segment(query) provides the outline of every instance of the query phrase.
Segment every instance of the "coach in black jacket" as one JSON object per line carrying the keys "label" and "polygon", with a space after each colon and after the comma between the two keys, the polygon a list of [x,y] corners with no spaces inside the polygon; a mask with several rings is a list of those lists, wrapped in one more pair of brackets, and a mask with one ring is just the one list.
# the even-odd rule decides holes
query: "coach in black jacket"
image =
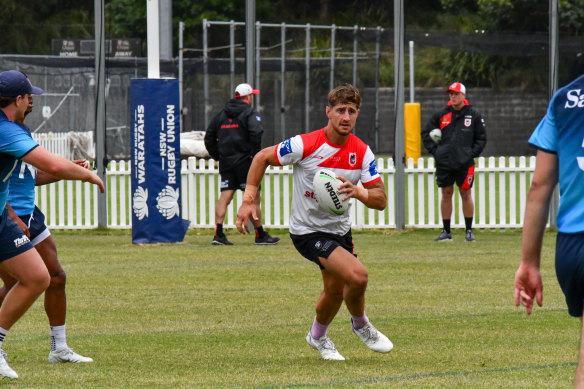
{"label": "coach in black jacket", "polygon": [[[216,245],[233,245],[227,239],[223,231],[223,223],[227,207],[233,198],[236,189],[244,191],[246,186],[247,174],[254,155],[261,149],[261,138],[263,131],[260,115],[252,108],[253,95],[260,93],[249,84],[245,83],[237,86],[235,90],[235,98],[229,100],[225,106],[211,121],[206,131],[205,138],[205,146],[211,157],[219,162],[219,171],[221,176],[220,197],[216,205],[215,212],[216,231],[212,243]],[[258,220],[254,222],[256,233],[255,244],[275,244],[279,242],[280,238],[273,238],[262,229],[261,215],[258,215]],[[259,190],[255,200],[259,207],[260,201]]]}
{"label": "coach in black jacket", "polygon": [[[466,87],[459,82],[454,82],[447,90],[450,96],[450,100],[445,108],[434,114],[422,131],[422,140],[425,147],[434,157],[436,162],[436,181],[442,192],[441,209],[443,221],[443,230],[436,241],[452,241],[450,222],[452,211],[452,200],[455,181],[459,188],[465,220],[466,232],[465,237],[466,241],[475,241],[472,227],[474,208],[471,192],[472,185],[474,181],[474,158],[478,157],[483,150],[487,141],[484,121],[479,112],[470,105],[466,98]],[[431,136],[431,131],[435,129],[441,129],[441,138]]]}

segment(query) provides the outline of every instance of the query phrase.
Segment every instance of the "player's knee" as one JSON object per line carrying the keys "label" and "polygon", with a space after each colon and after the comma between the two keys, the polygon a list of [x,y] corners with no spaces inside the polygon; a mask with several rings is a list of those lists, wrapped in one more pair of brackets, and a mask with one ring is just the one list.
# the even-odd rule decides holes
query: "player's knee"
{"label": "player's knee", "polygon": [[368,281],[368,275],[367,271],[363,269],[364,270],[355,271],[353,274],[352,278],[349,283],[349,286],[354,290],[360,290],[365,291]]}
{"label": "player's knee", "polygon": [[39,271],[29,274],[24,280],[20,280],[21,283],[27,287],[30,291],[39,295],[43,292],[49,287],[51,278],[46,268],[45,271]]}
{"label": "player's knee", "polygon": [[449,187],[447,188],[443,188],[442,191],[442,196],[445,197],[452,197],[454,192],[453,187]]}
{"label": "player's knee", "polygon": [[65,289],[66,281],[66,273],[61,269],[56,272],[52,274],[51,275],[50,282],[50,286],[48,287],[55,289]]}

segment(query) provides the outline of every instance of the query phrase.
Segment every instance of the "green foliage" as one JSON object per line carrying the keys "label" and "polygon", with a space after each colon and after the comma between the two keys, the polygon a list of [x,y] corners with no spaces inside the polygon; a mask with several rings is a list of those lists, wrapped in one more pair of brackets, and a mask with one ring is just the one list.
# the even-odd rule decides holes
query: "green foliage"
{"label": "green foliage", "polygon": [[12,0],[0,0],[0,8],[2,12],[0,27],[3,36],[0,45],[0,52],[6,54],[47,54],[50,50],[51,39],[75,37],[85,38],[94,36],[93,4],[92,0],[72,1],[47,0],[36,2],[16,2]]}
{"label": "green foliage", "polygon": [[561,31],[570,32],[580,35],[584,29],[584,0],[562,0],[559,2],[560,24]]}
{"label": "green foliage", "polygon": [[488,86],[497,84],[497,69],[504,66],[505,59],[496,57],[477,54],[473,54],[468,52],[457,52],[447,51],[445,59],[445,63],[450,64],[445,73],[447,78],[453,80],[464,80],[468,86]]}
{"label": "green foliage", "polygon": [[[483,30],[488,34],[509,33],[547,34],[549,26],[548,1],[534,0],[406,0],[404,4],[406,31],[451,31],[454,35]],[[0,52],[6,54],[50,54],[51,38],[92,38],[94,34],[94,0],[48,0],[19,3],[12,0],[0,0],[2,15],[0,26],[3,32],[3,39],[0,43]],[[431,86],[438,80],[468,77],[470,85],[495,86],[503,84],[502,78],[509,78],[507,70],[514,74],[513,85],[540,85],[541,72],[545,72],[545,68],[535,68],[539,61],[531,58],[515,59],[466,53],[444,53],[441,48],[429,48],[426,54],[439,53],[439,57],[423,58],[417,64],[416,84]],[[393,27],[393,9],[386,0],[361,1],[357,0],[256,0],[256,19],[263,22],[278,23],[297,23],[378,26],[388,29]],[[184,42],[186,47],[201,48],[201,26],[203,19],[218,21],[245,21],[245,2],[241,0],[173,0],[173,26],[183,21],[186,27]],[[110,0],[105,2],[106,38],[125,37],[146,39],[146,2],[133,0]],[[560,31],[565,35],[577,36],[584,31],[584,0],[559,0]],[[381,85],[393,85],[392,55],[381,59]],[[312,37],[312,46],[327,49],[330,37],[325,35]],[[560,70],[566,74],[566,68],[580,66],[573,59]],[[326,56],[326,51],[314,51],[313,56]],[[173,35],[175,49],[178,42],[176,28]],[[303,56],[300,51],[291,56]],[[522,72],[514,72],[514,68],[520,68]],[[426,63],[431,67],[423,67]]]}

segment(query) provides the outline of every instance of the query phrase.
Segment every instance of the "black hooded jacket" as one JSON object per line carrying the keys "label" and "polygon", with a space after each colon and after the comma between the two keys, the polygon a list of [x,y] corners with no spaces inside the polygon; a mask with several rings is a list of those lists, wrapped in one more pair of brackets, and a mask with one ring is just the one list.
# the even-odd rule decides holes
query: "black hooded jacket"
{"label": "black hooded jacket", "polygon": [[238,99],[230,99],[223,109],[212,119],[206,131],[205,138],[205,146],[212,158],[219,161],[219,168],[220,172],[227,171],[242,162],[253,157],[261,148],[261,138],[263,130],[260,116],[251,106],[242,100]]}
{"label": "black hooded jacket", "polygon": [[[484,121],[480,113],[475,109],[465,100],[464,105],[460,111],[455,111],[450,102],[447,106],[433,115],[422,131],[422,141],[428,152],[434,156],[437,168],[452,170],[457,170],[467,168],[474,165],[474,158],[478,157],[486,146],[487,139]],[[438,145],[429,136],[430,131],[436,128],[440,128],[442,132],[442,139]]]}

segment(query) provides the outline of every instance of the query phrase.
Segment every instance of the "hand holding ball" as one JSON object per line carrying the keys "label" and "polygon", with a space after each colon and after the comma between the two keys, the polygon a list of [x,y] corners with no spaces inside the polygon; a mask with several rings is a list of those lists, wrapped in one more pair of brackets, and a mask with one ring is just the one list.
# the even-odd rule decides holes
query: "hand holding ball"
{"label": "hand holding ball", "polygon": [[438,128],[434,128],[436,129],[431,130],[429,134],[430,138],[437,144],[439,144],[441,140],[442,136],[442,133],[440,129]]}
{"label": "hand holding ball", "polygon": [[333,215],[343,215],[348,209],[351,201],[342,201],[343,195],[338,193],[339,187],[342,183],[342,180],[335,178],[337,177],[335,173],[326,169],[319,169],[316,173],[313,179],[313,185],[314,193],[318,202],[319,207],[323,210]]}

